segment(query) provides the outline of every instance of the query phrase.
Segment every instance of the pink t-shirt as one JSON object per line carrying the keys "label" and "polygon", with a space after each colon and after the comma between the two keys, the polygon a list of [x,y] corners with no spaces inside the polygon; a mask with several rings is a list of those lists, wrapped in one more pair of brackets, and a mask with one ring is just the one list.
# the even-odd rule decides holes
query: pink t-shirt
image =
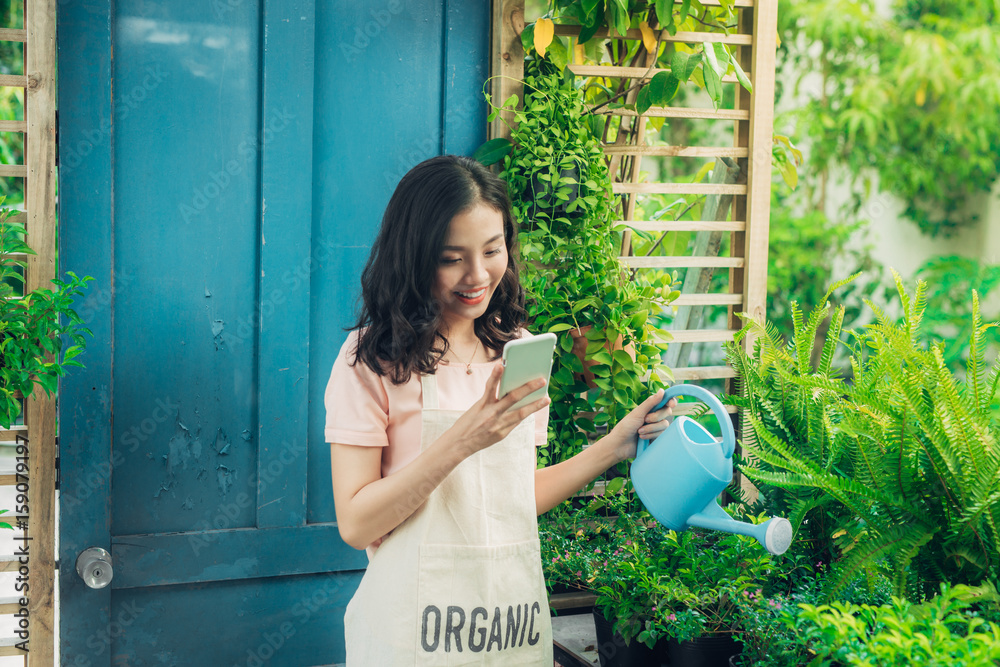
{"label": "pink t-shirt", "polygon": [[[362,362],[353,364],[358,332],[354,331],[348,336],[335,362],[325,393],[326,420],[325,438],[328,443],[364,446],[383,447],[381,468],[383,478],[414,460],[420,451],[422,396],[420,378],[415,372],[407,383],[396,385],[387,377],[377,375]],[[472,374],[467,374],[465,365],[440,361],[436,371],[440,409],[465,411],[482,397],[488,377],[496,362],[471,364]],[[543,445],[547,438],[548,407],[535,414],[536,447]]]}

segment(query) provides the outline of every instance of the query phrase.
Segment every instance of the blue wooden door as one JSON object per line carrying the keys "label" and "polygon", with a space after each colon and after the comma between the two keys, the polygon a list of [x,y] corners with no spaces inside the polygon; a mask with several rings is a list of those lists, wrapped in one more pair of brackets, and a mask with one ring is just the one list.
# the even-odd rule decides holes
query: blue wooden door
{"label": "blue wooden door", "polygon": [[[60,649],[62,665],[325,665],[343,661],[343,610],[358,582],[367,558],[341,542],[335,523],[322,397],[330,369],[352,319],[360,273],[385,204],[398,178],[415,163],[442,152],[469,153],[485,138],[481,88],[488,71],[489,3],[458,0],[201,0],[71,0],[59,6],[60,208],[60,268],[96,277],[80,311],[94,332],[80,369],[64,380],[60,397]],[[89,589],[73,569],[77,555],[91,545],[111,551],[115,577],[108,588]]]}

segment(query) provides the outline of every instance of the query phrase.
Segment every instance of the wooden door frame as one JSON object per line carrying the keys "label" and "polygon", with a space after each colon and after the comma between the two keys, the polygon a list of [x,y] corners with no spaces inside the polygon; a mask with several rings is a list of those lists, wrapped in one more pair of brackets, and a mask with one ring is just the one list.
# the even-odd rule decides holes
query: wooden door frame
{"label": "wooden door frame", "polygon": [[[24,136],[26,230],[28,244],[36,254],[28,256],[25,278],[25,290],[52,289],[56,263],[56,0],[26,0],[24,9],[25,37],[24,55],[26,132]],[[28,475],[23,481],[28,485],[28,524],[26,537],[18,551],[26,553],[28,634],[26,640],[29,666],[54,664],[55,636],[54,624],[56,555],[55,549],[56,447],[56,402],[54,396],[49,396],[36,389],[25,402],[24,409],[28,440]],[[15,477],[22,482],[20,473]]]}

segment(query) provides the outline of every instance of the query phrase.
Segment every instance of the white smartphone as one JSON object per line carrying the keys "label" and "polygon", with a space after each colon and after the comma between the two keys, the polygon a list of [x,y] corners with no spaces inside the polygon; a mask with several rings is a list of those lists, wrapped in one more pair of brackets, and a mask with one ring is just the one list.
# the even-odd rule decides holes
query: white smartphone
{"label": "white smartphone", "polygon": [[547,394],[548,383],[553,361],[553,355],[557,339],[554,333],[545,333],[508,342],[504,347],[502,357],[504,369],[498,389],[498,398],[501,398],[511,391],[534,379],[543,378],[547,384],[514,404],[515,409],[540,399]]}

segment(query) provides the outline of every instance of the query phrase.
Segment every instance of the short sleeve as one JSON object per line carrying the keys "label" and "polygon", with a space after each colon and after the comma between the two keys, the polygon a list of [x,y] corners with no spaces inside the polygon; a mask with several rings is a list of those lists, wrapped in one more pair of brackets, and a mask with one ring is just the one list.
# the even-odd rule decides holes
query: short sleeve
{"label": "short sleeve", "polygon": [[547,431],[549,415],[549,405],[535,413],[535,443],[536,447],[541,447],[545,445],[547,441],[548,435]]}
{"label": "short sleeve", "polygon": [[384,447],[388,445],[387,434],[389,403],[382,378],[360,361],[351,365],[354,360],[358,334],[354,330],[343,345],[334,364],[324,397],[326,411],[325,438],[328,443]]}

